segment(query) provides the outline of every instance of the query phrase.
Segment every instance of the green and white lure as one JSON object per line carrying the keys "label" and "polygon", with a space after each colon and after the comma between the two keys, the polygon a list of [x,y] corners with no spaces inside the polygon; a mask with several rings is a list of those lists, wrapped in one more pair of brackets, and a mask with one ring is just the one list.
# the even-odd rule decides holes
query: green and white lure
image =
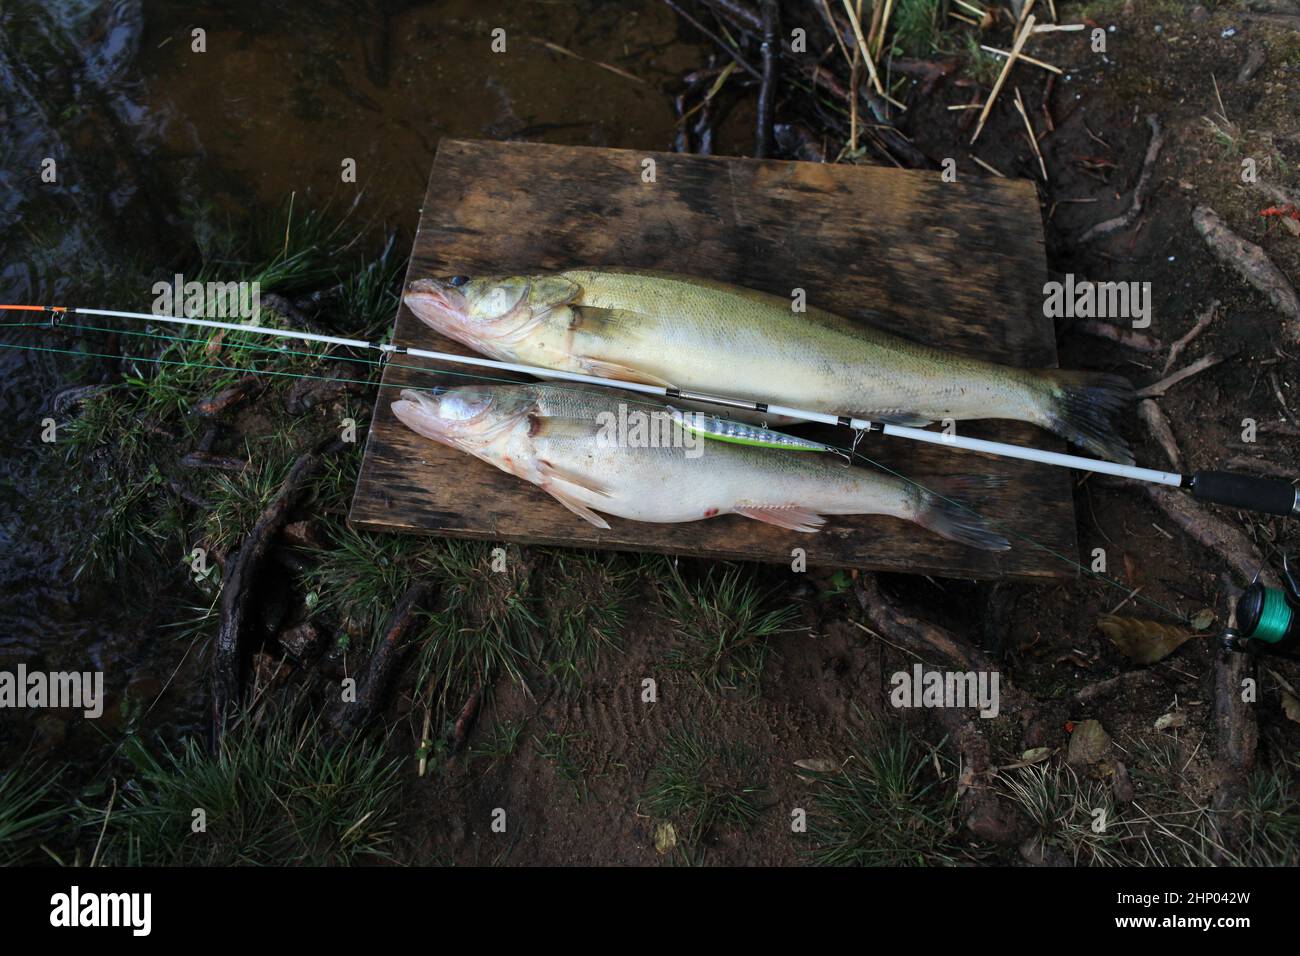
{"label": "green and white lure", "polygon": [[765,428],[699,412],[687,412],[669,406],[668,411],[673,421],[686,431],[705,438],[749,446],[794,451],[839,452],[836,447]]}

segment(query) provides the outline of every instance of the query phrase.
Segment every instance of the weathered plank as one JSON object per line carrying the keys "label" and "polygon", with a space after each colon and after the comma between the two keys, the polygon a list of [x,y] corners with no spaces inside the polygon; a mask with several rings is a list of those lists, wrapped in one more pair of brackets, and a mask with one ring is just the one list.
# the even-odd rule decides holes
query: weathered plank
{"label": "weathered plank", "polygon": [[[805,288],[810,303],[872,322],[913,339],[1015,365],[1055,366],[1054,332],[1039,305],[1045,267],[1041,220],[1032,184],[988,179],[946,183],[930,172],[512,143],[443,140],[438,148],[406,281],[425,276],[546,270],[585,265],[634,266],[710,277],[788,297],[794,288]],[[806,548],[808,564],[899,570],[950,576],[1039,578],[1072,574],[1069,565],[1026,540],[1074,558],[1078,549],[1068,474],[1058,469],[870,436],[859,449],[888,467],[918,480],[947,475],[1000,475],[1007,480],[972,506],[1001,524],[1014,549],[996,556],[963,548],[901,521],[876,517],[833,518],[816,536],[790,532],[734,516],[678,525],[654,525],[611,518],[608,532],[579,520],[540,490],[486,464],[412,434],[389,409],[401,385],[455,384],[482,378],[403,368],[436,366],[405,357],[386,368],[350,517],[359,526],[507,541],[790,562],[792,547]],[[1054,437],[1023,423],[974,422],[960,425],[963,434],[1059,449]],[[402,305],[393,337],[397,344],[466,354],[468,349],[435,334]],[[644,160],[655,161],[655,182],[643,182]]]}

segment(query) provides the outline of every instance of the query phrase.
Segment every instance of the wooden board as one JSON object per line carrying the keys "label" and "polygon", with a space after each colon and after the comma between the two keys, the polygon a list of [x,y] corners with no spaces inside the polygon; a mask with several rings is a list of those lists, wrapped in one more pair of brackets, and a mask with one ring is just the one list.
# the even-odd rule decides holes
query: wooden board
{"label": "wooden board", "polygon": [[[651,268],[714,278],[788,297],[794,287],[806,289],[810,303],[853,318],[869,310],[885,328],[919,341],[1016,365],[1043,367],[1057,364],[1052,325],[1040,310],[1046,263],[1036,190],[1029,182],[971,178],[948,184],[932,172],[529,144],[443,140],[438,149],[406,279],[459,274],[524,272],[601,265]],[[1014,549],[994,555],[952,544],[912,524],[881,517],[832,518],[818,535],[799,534],[735,516],[677,525],[638,523],[612,517],[605,532],[575,517],[539,489],[478,460],[417,436],[399,423],[389,408],[400,385],[464,384],[465,377],[388,366],[349,519],[363,527],[528,543],[648,551],[790,563],[792,547],[806,548],[808,564],[898,570],[949,576],[1042,578],[1071,575],[1071,567],[1018,535],[1075,559],[1078,549],[1068,472],[874,435],[860,450],[907,476],[1002,475],[1006,483],[972,506],[1003,523]],[[1062,443],[1032,425],[972,421],[959,426],[962,434],[1059,449]],[[395,344],[468,354],[468,349],[434,333],[403,305],[396,316]],[[655,161],[655,183],[643,182],[643,160]],[[400,364],[437,366],[404,356]]]}

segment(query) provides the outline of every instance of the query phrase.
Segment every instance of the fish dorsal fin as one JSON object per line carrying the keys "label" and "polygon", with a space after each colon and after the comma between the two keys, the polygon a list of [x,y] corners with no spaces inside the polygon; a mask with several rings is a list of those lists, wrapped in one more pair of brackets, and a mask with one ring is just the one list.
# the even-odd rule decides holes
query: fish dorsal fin
{"label": "fish dorsal fin", "polygon": [[790,530],[808,533],[816,533],[825,523],[825,518],[809,509],[793,506],[786,507],[770,506],[768,507],[746,507],[734,509],[734,513],[766,523]]}

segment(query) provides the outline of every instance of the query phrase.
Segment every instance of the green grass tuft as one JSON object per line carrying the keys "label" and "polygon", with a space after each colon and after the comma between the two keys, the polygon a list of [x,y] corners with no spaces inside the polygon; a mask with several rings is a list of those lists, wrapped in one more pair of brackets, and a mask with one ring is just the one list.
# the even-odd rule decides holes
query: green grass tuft
{"label": "green grass tuft", "polygon": [[893,42],[895,50],[903,55],[913,57],[925,57],[933,51],[940,31],[940,12],[941,0],[898,0],[891,18],[893,30]]}
{"label": "green grass tuft", "polygon": [[859,746],[839,772],[830,774],[801,773],[819,778],[824,788],[817,793],[808,829],[814,845],[813,858],[819,865],[855,865],[878,866],[924,865],[951,862],[955,796],[934,778],[930,752],[915,745],[901,724],[897,740]]}
{"label": "green grass tuft", "polygon": [[631,596],[635,575],[613,554],[556,551],[549,554],[540,574],[546,583],[542,615],[545,637],[535,658],[544,672],[564,689],[571,691],[580,687],[586,675],[596,666],[601,652],[616,650],[626,619],[626,606]]}
{"label": "green grass tuft", "polygon": [[768,652],[768,637],[791,630],[799,610],[793,606],[775,607],[752,583],[742,580],[740,568],[732,567],[719,573],[711,566],[695,584],[687,583],[672,562],[661,562],[668,568],[669,576],[661,592],[666,612],[682,642],[669,653],[668,663],[672,668],[690,673],[701,685],[719,691],[741,690],[756,695]]}
{"label": "green grass tuft", "polygon": [[438,571],[437,541],[419,536],[377,534],[354,528],[339,519],[323,523],[328,544],[313,554],[318,559],[307,583],[310,590],[308,601],[317,616],[329,614],[340,623],[351,622],[373,640],[377,638],[390,614],[407,591],[419,580]]}
{"label": "green grass tuft", "polygon": [[493,570],[493,551],[499,546],[488,542],[447,540],[436,554],[442,593],[442,607],[430,616],[431,634],[420,651],[420,685],[437,688],[435,702],[438,708],[459,707],[477,687],[488,686],[498,674],[523,683],[524,671],[541,627],[527,595],[531,568],[527,553],[514,545],[506,548],[505,571]]}
{"label": "green grass tuft", "polygon": [[47,773],[43,768],[20,764],[0,771],[0,866],[11,866],[31,861],[36,854],[36,846],[51,820],[65,811],[61,806],[51,805],[51,795],[57,773]]}
{"label": "green grass tuft", "polygon": [[685,841],[687,853],[697,850],[722,826],[751,827],[762,810],[766,790],[759,778],[755,758],[746,748],[714,741],[695,729],[680,728],[668,734],[658,763],[650,772],[648,789],[642,796],[643,807],[657,820],[670,822]]}
{"label": "green grass tuft", "polygon": [[[119,793],[117,808],[87,808],[86,827],[105,832],[99,859],[110,865],[344,865],[389,857],[395,829],[399,760],[386,756],[381,746],[354,739],[328,747],[312,724],[279,715],[260,728],[248,719],[228,734],[216,756],[192,738],[178,750],[165,749],[156,756],[136,736],[129,739],[122,752],[134,762],[134,773]],[[205,815],[203,832],[193,831],[197,809]]]}
{"label": "green grass tuft", "polygon": [[967,33],[965,37],[966,53],[966,68],[971,78],[981,85],[990,87],[995,83],[1002,68],[1003,60],[995,55],[981,48],[981,36],[976,33]]}

